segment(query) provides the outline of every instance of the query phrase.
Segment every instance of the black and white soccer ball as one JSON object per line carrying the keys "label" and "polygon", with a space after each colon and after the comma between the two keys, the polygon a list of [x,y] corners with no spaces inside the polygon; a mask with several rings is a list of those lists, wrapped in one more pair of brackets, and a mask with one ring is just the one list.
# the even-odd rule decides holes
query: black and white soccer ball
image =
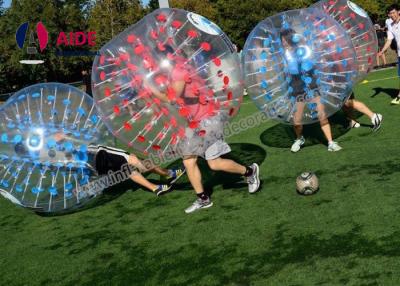
{"label": "black and white soccer ball", "polygon": [[319,181],[317,176],[312,172],[305,172],[301,174],[301,175],[297,177],[296,182],[296,190],[298,194],[306,196],[315,194],[319,189]]}

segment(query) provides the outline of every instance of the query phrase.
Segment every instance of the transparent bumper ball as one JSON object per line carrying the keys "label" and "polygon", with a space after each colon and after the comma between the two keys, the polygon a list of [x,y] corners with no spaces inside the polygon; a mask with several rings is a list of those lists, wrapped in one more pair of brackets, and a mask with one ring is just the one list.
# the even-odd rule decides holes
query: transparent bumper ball
{"label": "transparent bumper ball", "polygon": [[201,130],[201,123],[203,119],[218,116],[227,121],[238,112],[243,93],[243,83],[241,79],[240,61],[232,43],[217,25],[197,14],[177,9],[159,9],[146,16],[140,21],[128,28],[102,47],[99,55],[95,58],[92,71],[92,79],[94,98],[102,118],[112,133],[130,147],[146,155],[152,154],[162,154],[175,148],[184,140],[189,128],[195,133],[194,137],[204,135],[205,130]]}
{"label": "transparent bumper ball", "polygon": [[243,66],[245,81],[248,93],[256,105],[270,118],[288,124],[309,124],[326,118],[338,111],[349,96],[357,73],[356,54],[350,38],[341,26],[331,17],[325,14],[322,10],[309,8],[284,12],[265,19],[256,26],[247,39],[243,52]]}
{"label": "transparent bumper ball", "polygon": [[90,146],[94,144],[113,145],[113,137],[107,136],[108,132],[98,115],[95,107],[92,98],[82,91],[74,87],[58,83],[44,83],[27,87],[14,94],[0,109],[0,194],[16,204],[41,212],[59,212],[68,211],[82,206],[99,194],[88,188],[89,184],[97,178],[95,167],[94,156],[90,152]]}
{"label": "transparent bumper ball", "polygon": [[350,37],[356,52],[358,71],[357,81],[363,80],[376,64],[376,57],[378,50],[378,39],[373,24],[366,11],[353,2],[346,0],[323,0],[314,4],[312,7],[319,8],[334,18],[343,28]]}

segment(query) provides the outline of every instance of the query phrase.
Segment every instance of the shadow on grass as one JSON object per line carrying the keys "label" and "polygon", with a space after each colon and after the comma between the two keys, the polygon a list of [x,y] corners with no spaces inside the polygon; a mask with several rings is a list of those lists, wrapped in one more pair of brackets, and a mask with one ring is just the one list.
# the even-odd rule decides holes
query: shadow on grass
{"label": "shadow on grass", "polygon": [[[127,240],[125,233],[117,233],[107,230],[100,232],[90,232],[71,238],[65,246],[69,249],[81,249],[88,252],[96,249],[99,243],[112,244],[114,251],[105,249],[100,252],[80,269],[86,274],[72,280],[68,285],[250,285],[258,282],[269,286],[268,280],[286,269],[296,269],[306,267],[305,271],[319,263],[334,263],[328,259],[338,259],[342,261],[336,270],[341,272],[340,277],[334,278],[324,275],[324,273],[312,275],[320,284],[329,285],[340,283],[345,284],[351,279],[357,279],[357,283],[373,283],[381,276],[387,276],[391,271],[381,273],[375,272],[365,273],[360,263],[364,263],[365,259],[375,260],[381,258],[386,259],[391,257],[395,258],[400,256],[400,233],[396,232],[373,239],[363,234],[361,226],[355,225],[347,232],[332,235],[327,238],[318,233],[293,234],[285,225],[281,224],[271,231],[273,237],[254,246],[254,249],[245,248],[238,242],[205,243],[201,241],[197,242],[189,242],[183,245],[162,245],[156,249],[149,248],[145,245],[139,246]],[[302,281],[293,276],[287,278],[306,286],[310,281],[306,279]]]}
{"label": "shadow on grass", "polygon": [[350,179],[354,178],[356,173],[358,177],[362,175],[371,177],[377,182],[388,181],[394,178],[392,177],[400,174],[400,160],[396,159],[388,160],[378,163],[372,164],[347,164],[337,169],[331,169],[319,170],[315,172],[320,176],[326,173],[329,174],[335,173],[339,178],[346,178]]}
{"label": "shadow on grass", "polygon": [[80,205],[78,204],[75,206],[60,212],[54,213],[40,212],[36,212],[39,216],[48,217],[61,216],[83,211],[97,207],[101,206],[109,202],[114,200],[129,190],[132,191],[138,191],[141,187],[130,180],[128,180],[114,186],[103,191],[103,193],[92,199],[84,204]]}
{"label": "shadow on grass", "polygon": [[[60,216],[87,210],[90,209],[101,206],[117,198],[129,190],[131,191],[144,190],[140,186],[129,180],[105,190],[104,193],[95,198],[83,205],[77,205],[76,207],[57,213],[36,213],[41,216]],[[247,188],[247,183],[244,182],[242,177],[235,175],[222,172],[214,172],[210,170],[205,160],[199,158],[199,166],[202,172],[204,188],[211,194],[215,186],[222,185],[223,188],[232,189],[238,189]],[[247,166],[254,162],[260,165],[266,159],[266,151],[262,148],[253,144],[231,144],[232,152],[222,157],[234,160],[239,163]],[[190,190],[193,188],[185,175],[174,185],[174,189],[179,190]],[[167,166],[169,168],[182,166],[182,160],[178,160]],[[148,179],[154,183],[158,183],[163,181],[160,177],[160,180]],[[154,204],[159,204],[164,202],[160,200],[157,200],[151,203]]]}
{"label": "shadow on grass", "polygon": [[[293,127],[294,126],[282,124],[277,124],[265,130],[260,136],[261,142],[267,146],[279,148],[290,148],[293,143],[296,137]],[[303,134],[306,140],[304,147],[320,144],[327,144],[327,141],[321,130],[320,124],[321,123],[317,122],[313,124],[304,125],[303,130]],[[350,130],[346,127],[350,124],[342,110],[340,110],[335,114],[329,118],[330,125],[331,125],[332,134],[334,139],[338,138],[348,132]],[[354,112],[353,116],[356,119],[362,116],[362,114],[358,112]],[[371,127],[368,125],[362,124],[362,126]]]}
{"label": "shadow on grass", "polygon": [[374,90],[374,94],[371,95],[372,98],[376,96],[381,93],[383,93],[387,95],[393,99],[394,98],[398,95],[399,91],[399,90],[392,88],[388,88],[376,87],[372,89]]}
{"label": "shadow on grass", "polygon": [[[242,177],[237,175],[223,172],[217,172],[210,170],[205,160],[199,157],[198,161],[198,165],[201,171],[202,175],[203,186],[207,192],[212,193],[214,188],[215,187],[220,185],[224,188],[229,189],[242,189],[247,187],[247,183],[245,183]],[[255,162],[261,166],[267,155],[266,151],[258,145],[245,143],[236,143],[230,144],[232,151],[228,154],[221,157],[233,160],[243,165],[247,166]],[[179,190],[192,190],[192,187],[186,175],[180,179],[174,186],[174,189]],[[182,160],[177,160],[169,165],[168,168],[179,167],[182,165]]]}

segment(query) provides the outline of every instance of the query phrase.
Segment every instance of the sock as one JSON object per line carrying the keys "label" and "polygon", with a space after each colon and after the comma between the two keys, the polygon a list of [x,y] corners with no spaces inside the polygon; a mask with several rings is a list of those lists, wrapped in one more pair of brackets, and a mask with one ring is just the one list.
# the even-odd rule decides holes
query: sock
{"label": "sock", "polygon": [[249,177],[253,175],[253,169],[250,167],[246,166],[246,171],[244,175],[245,177]]}
{"label": "sock", "polygon": [[197,197],[204,201],[209,199],[209,196],[204,192],[197,194]]}

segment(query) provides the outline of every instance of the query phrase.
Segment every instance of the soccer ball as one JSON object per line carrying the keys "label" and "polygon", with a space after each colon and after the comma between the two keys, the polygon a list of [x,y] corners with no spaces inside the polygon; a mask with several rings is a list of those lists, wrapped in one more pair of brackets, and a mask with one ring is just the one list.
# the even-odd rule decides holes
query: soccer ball
{"label": "soccer ball", "polygon": [[314,173],[310,172],[305,172],[296,178],[296,190],[300,195],[304,195],[306,196],[315,194],[319,189],[319,183],[318,178]]}

